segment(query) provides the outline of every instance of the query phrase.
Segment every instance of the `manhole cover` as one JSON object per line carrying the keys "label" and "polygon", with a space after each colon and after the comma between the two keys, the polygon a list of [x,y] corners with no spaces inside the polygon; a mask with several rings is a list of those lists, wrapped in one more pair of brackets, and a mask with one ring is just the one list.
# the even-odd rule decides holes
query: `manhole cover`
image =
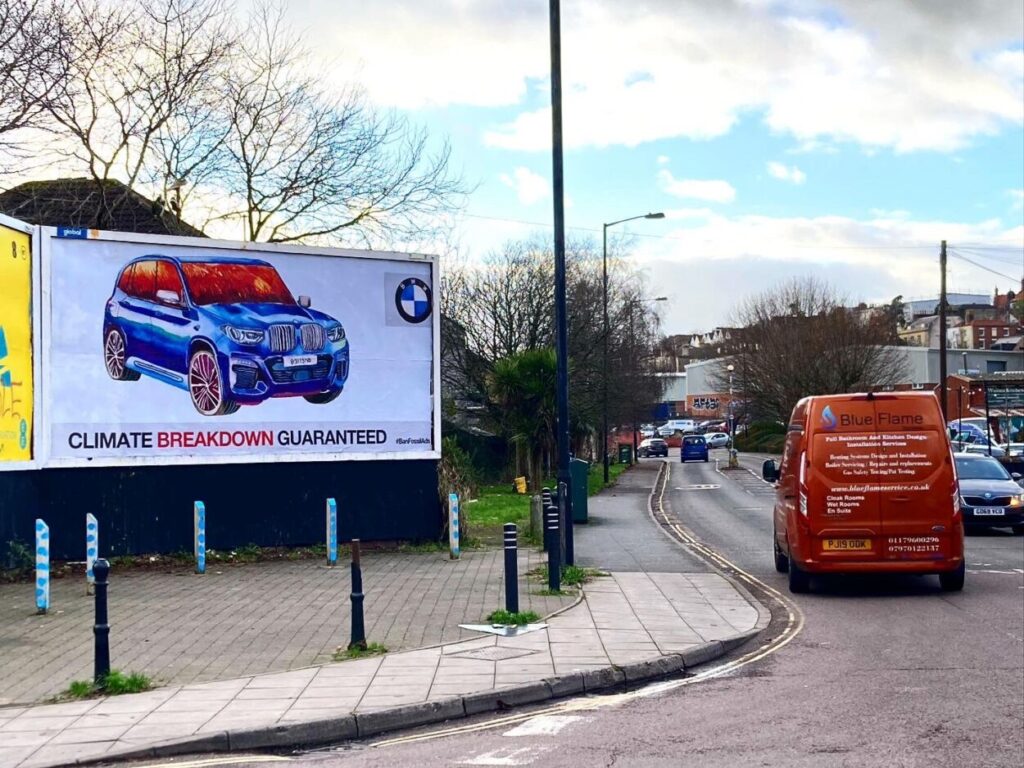
{"label": "manhole cover", "polygon": [[450,654],[454,657],[493,661],[501,661],[520,657],[536,653],[536,651],[518,648],[493,646],[485,648]]}

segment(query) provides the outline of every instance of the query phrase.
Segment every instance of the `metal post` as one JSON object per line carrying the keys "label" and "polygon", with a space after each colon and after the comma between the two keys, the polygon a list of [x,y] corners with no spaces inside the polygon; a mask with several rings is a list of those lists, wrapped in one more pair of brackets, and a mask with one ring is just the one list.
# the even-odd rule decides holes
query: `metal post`
{"label": "metal post", "polygon": [[103,688],[110,671],[109,636],[110,630],[108,619],[108,578],[110,570],[110,563],[105,559],[101,558],[94,563],[95,581],[95,609],[94,640],[94,681],[97,687]]}
{"label": "metal post", "polygon": [[461,528],[459,499],[457,493],[449,493],[449,535],[450,559],[459,559],[461,552],[460,546],[461,538]]}
{"label": "metal post", "polygon": [[561,565],[560,556],[560,547],[558,542],[559,532],[559,512],[558,507],[552,505],[546,508],[546,535],[548,555],[548,587],[551,592],[560,592]]}
{"label": "metal post", "polygon": [[562,560],[565,565],[574,565],[574,532],[572,516],[571,501],[568,497],[568,487],[563,483],[559,483],[559,510],[564,529],[562,553]]}
{"label": "metal post", "polygon": [[206,519],[205,506],[202,501],[194,501],[194,550],[196,573],[201,574],[205,574],[206,558]]}
{"label": "metal post", "polygon": [[571,488],[570,462],[569,387],[569,369],[566,287],[566,267],[564,221],[564,184],[562,118],[562,89],[560,35],[560,0],[549,0],[551,75],[553,217],[554,240],[555,324],[557,427],[557,478]]}
{"label": "metal post", "polygon": [[336,566],[338,553],[338,521],[336,500],[333,498],[326,499],[326,520],[327,566]]}
{"label": "metal post", "polygon": [[351,572],[351,603],[352,607],[351,616],[351,631],[349,649],[359,648],[364,651],[367,647],[365,634],[363,604],[364,598],[361,569],[361,555],[359,539],[352,539],[351,544],[352,557]]}
{"label": "metal post", "polygon": [[98,522],[95,516],[90,513],[86,513],[86,594],[92,594],[95,580],[94,573],[94,565],[98,555]]}
{"label": "metal post", "polygon": [[516,523],[505,523],[504,528],[505,606],[507,611],[511,613],[518,613],[519,609],[517,543],[518,530]]}
{"label": "metal post", "polygon": [[605,484],[609,484],[609,466],[608,445],[609,435],[608,412],[608,380],[609,374],[608,355],[609,335],[608,292],[607,253],[607,234],[608,224],[603,224],[602,275],[603,297],[603,355],[602,359],[603,369],[602,378],[603,386],[602,452],[603,472],[603,480]]}
{"label": "metal post", "polygon": [[991,444],[991,431],[990,420],[989,397],[987,381],[983,380],[983,391],[985,402],[986,439],[988,443],[987,450],[989,456],[991,457],[992,453]]}
{"label": "metal post", "polygon": [[549,538],[547,534],[546,522],[548,510],[554,503],[552,493],[550,489],[546,487],[541,491],[542,507],[542,546],[544,551],[548,551],[549,543]]}
{"label": "metal post", "polygon": [[35,568],[35,591],[37,614],[46,614],[49,608],[50,588],[50,535],[48,525],[41,519],[35,519],[35,543],[36,547]]}
{"label": "metal post", "polygon": [[947,341],[946,337],[947,329],[947,295],[946,284],[947,262],[947,246],[946,241],[942,239],[940,254],[940,291],[939,314],[939,346],[940,404],[944,422],[948,421],[947,364]]}

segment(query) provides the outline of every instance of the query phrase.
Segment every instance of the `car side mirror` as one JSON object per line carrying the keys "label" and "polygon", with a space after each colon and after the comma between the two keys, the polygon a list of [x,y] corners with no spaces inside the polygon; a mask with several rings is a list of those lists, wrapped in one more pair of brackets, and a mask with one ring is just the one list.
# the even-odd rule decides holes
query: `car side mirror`
{"label": "car side mirror", "polygon": [[769,459],[763,462],[762,467],[762,478],[767,482],[773,483],[778,481],[780,475],[774,460]]}
{"label": "car side mirror", "polygon": [[1014,472],[1015,473],[1011,473],[1011,478],[1016,481],[1020,481],[1024,476],[1020,473]]}
{"label": "car side mirror", "polygon": [[182,301],[180,296],[176,291],[163,289],[161,289],[156,291],[156,298],[159,302],[175,306],[182,306]]}
{"label": "car side mirror", "polygon": [[305,308],[311,308],[311,300],[309,296],[300,295],[298,298],[298,303],[300,307]]}

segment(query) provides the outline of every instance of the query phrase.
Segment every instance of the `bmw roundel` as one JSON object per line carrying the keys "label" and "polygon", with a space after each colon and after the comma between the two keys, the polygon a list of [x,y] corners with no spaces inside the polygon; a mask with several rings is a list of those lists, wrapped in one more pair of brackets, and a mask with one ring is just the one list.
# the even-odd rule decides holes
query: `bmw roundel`
{"label": "bmw roundel", "polygon": [[397,310],[403,319],[411,323],[421,323],[429,317],[432,309],[432,296],[430,288],[422,279],[412,277],[404,280],[400,283],[396,291],[395,300]]}

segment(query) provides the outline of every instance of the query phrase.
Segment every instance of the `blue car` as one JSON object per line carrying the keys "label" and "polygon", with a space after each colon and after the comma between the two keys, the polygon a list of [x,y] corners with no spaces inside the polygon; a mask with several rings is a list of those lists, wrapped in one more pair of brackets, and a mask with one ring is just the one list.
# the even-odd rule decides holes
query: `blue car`
{"label": "blue car", "polygon": [[688,435],[683,437],[681,445],[681,461],[702,460],[705,462],[709,462],[709,451],[707,441],[703,435]]}
{"label": "blue car", "polygon": [[256,405],[272,397],[301,396],[312,404],[329,404],[341,394],[348,376],[350,351],[344,328],[337,319],[311,308],[308,296],[294,298],[275,268],[265,261],[250,258],[148,255],[133,260],[123,267],[105,310],[103,328],[104,363],[110,378],[121,381],[135,381],[143,374],[188,391],[196,411],[207,416],[233,414],[242,405]]}

